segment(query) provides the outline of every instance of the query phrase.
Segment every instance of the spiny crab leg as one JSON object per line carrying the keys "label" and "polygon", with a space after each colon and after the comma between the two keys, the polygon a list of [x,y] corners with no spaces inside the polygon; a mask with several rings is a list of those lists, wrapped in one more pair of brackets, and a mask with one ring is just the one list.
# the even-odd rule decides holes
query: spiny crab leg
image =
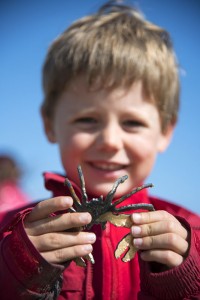
{"label": "spiny crab leg", "polygon": [[[153,187],[153,184],[151,183],[145,183],[147,184],[143,184],[143,185],[136,188],[129,193],[123,196],[119,199],[113,203],[112,204],[112,209],[110,210],[119,211],[123,211],[127,210],[124,206],[119,208],[117,208],[115,207],[126,199],[140,191],[147,188],[152,187]],[[152,205],[150,204],[144,203],[140,203],[138,204],[129,205],[125,206],[130,208],[127,209],[129,210],[135,207],[135,209],[138,209],[143,208],[148,210],[152,210]]]}
{"label": "spiny crab leg", "polygon": [[115,206],[113,211],[111,207],[111,210],[115,213],[119,213],[131,210],[135,210],[144,209],[149,211],[153,211],[155,210],[152,204],[144,203],[140,203],[136,204],[132,204],[125,206],[117,208]]}
{"label": "spiny crab leg", "polygon": [[79,165],[77,168],[80,180],[82,193],[82,203],[86,203],[88,201],[88,197],[87,195],[85,186],[85,182],[81,166]]}
{"label": "spiny crab leg", "polygon": [[128,177],[129,176],[125,175],[116,180],[111,190],[107,195],[105,198],[104,202],[109,204],[108,205],[109,207],[111,204],[116,191],[119,185],[120,184],[124,182]]}
{"label": "spiny crab leg", "polygon": [[87,260],[91,262],[93,264],[95,264],[95,261],[93,256],[92,253],[89,253],[89,254],[83,257],[77,257],[72,260],[79,266],[82,267],[86,267],[85,259],[86,260]]}
{"label": "spiny crab leg", "polygon": [[75,207],[78,209],[80,209],[82,206],[78,197],[76,194],[72,185],[68,178],[65,178],[65,180],[64,185],[68,187],[71,195],[74,202]]}
{"label": "spiny crab leg", "polygon": [[[71,183],[68,179],[69,178],[65,178],[64,186],[65,184],[69,189],[71,195],[74,202],[75,207],[78,209],[82,207],[82,206],[78,197],[75,192],[73,187]],[[78,266],[85,267],[86,265],[84,259],[89,260],[93,265],[95,262],[94,258],[92,254],[93,253],[91,253],[83,257],[78,257],[73,259]],[[84,186],[85,188],[85,184],[81,168],[82,167],[78,168],[79,176],[80,178],[82,191],[84,192],[84,199],[87,199],[87,195]],[[72,207],[69,209],[73,212],[76,212],[76,210]],[[79,228],[79,230],[82,230],[82,228]],[[82,177],[81,175],[82,173]]]}

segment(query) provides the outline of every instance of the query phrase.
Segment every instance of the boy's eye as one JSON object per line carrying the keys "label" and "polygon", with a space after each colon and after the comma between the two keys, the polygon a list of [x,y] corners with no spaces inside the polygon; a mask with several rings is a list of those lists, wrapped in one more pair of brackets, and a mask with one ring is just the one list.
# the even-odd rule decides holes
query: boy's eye
{"label": "boy's eye", "polygon": [[146,125],[140,121],[132,120],[128,120],[123,122],[124,126],[132,128],[133,127],[143,127]]}
{"label": "boy's eye", "polygon": [[76,123],[89,124],[95,124],[97,122],[94,118],[90,117],[80,117],[82,118],[78,118],[76,121]]}
{"label": "boy's eye", "polygon": [[93,117],[80,117],[75,120],[75,123],[78,128],[82,130],[95,130],[97,128],[98,124],[98,120]]}

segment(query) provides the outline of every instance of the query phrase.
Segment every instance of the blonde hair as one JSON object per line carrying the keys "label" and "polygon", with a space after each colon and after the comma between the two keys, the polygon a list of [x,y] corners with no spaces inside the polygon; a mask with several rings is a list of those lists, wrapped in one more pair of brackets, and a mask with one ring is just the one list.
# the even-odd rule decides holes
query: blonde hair
{"label": "blonde hair", "polygon": [[178,68],[176,58],[169,35],[167,31],[147,21],[139,11],[132,7],[116,4],[108,4],[102,6],[98,12],[92,15],[82,18],[74,23],[53,42],[48,52],[43,68],[43,85],[45,98],[42,106],[43,114],[49,118],[53,117],[55,106],[60,95],[71,81],[80,75],[84,74],[89,89],[110,88],[114,88],[118,86],[125,86],[129,87],[133,82],[141,80],[143,84],[144,91],[150,101],[154,103],[159,111],[162,129],[164,132],[169,124],[174,124],[177,120],[179,104],[179,79]]}

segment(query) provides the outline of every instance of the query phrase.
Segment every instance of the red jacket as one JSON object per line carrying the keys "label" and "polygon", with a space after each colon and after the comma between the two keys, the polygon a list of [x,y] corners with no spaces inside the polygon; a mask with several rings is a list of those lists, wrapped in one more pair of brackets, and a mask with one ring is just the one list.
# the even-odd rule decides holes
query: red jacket
{"label": "red jacket", "polygon": [[[60,300],[65,299],[75,300],[82,299],[127,300],[136,299],[143,300],[200,299],[200,217],[187,210],[175,205],[153,197],[148,197],[146,189],[123,201],[123,205],[142,202],[153,204],[156,210],[166,210],[177,217],[191,232],[191,240],[189,254],[180,266],[164,272],[153,273],[151,268],[152,264],[140,260],[138,254],[131,262],[124,263],[119,259],[114,259],[114,249],[123,236],[127,233],[128,229],[124,228],[118,228],[107,222],[106,228],[103,232],[98,224],[91,229],[96,233],[97,239],[94,245],[93,255],[96,261],[94,265],[88,263],[86,268],[76,266],[74,262],[69,263],[65,266],[61,265],[53,265],[44,260],[29,240],[23,228],[23,220],[25,215],[30,212],[31,208],[25,209],[13,217],[13,211],[0,216],[1,225],[0,264],[0,299],[4,300],[33,299],[56,299]],[[66,187],[63,186],[64,178],[58,175],[46,173],[46,187],[53,192],[53,196],[66,195]]]}

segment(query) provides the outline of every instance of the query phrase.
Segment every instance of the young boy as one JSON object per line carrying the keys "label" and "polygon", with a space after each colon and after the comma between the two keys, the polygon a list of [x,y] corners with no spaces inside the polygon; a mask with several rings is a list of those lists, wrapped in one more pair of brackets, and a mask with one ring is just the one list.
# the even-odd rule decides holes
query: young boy
{"label": "young boy", "polygon": [[[54,41],[48,52],[43,70],[44,101],[42,107],[42,115],[47,138],[52,143],[58,143],[63,167],[78,196],[80,196],[80,182],[76,166],[81,165],[86,183],[86,188],[89,199],[102,195],[105,197],[112,188],[115,181],[121,176],[128,175],[128,179],[117,188],[114,201],[144,183],[151,171],[158,153],[165,151],[170,142],[177,119],[179,103],[179,89],[178,68],[169,35],[166,31],[145,20],[139,12],[132,8],[121,5],[108,3],[95,14],[79,20]],[[92,218],[88,212],[71,212],[73,201],[68,189],[64,184],[65,178],[57,174],[45,173],[45,187],[53,192],[53,198],[40,202],[33,208],[26,208],[13,217],[13,213],[2,217],[2,233],[0,265],[0,289],[1,299],[114,299],[122,300],[137,299],[200,299],[200,217],[178,206],[148,195],[146,188],[125,200],[122,205],[141,203],[153,204],[155,211],[131,211],[131,228],[119,228],[107,222],[105,231],[97,224],[87,231],[79,230],[91,222]],[[115,248],[127,233],[131,233],[132,237],[131,242],[138,251],[134,258],[127,263],[114,257]],[[85,268],[76,265],[74,259],[86,256],[92,252],[95,260],[94,266],[88,260]]]}

